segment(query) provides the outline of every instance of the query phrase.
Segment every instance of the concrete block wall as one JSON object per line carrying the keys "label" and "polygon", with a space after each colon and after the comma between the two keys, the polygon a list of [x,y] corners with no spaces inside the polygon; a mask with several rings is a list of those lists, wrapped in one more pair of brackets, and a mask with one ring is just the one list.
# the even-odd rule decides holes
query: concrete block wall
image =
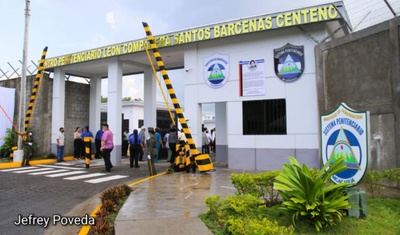
{"label": "concrete block wall", "polygon": [[[370,160],[370,168],[378,170],[388,169],[400,166],[400,111],[399,42],[399,17],[332,41],[318,45],[315,49],[316,60],[318,107],[320,114],[330,112],[342,102],[357,110],[370,112],[370,127],[371,131],[370,140],[371,155]],[[374,140],[373,136],[380,137],[380,141]]]}
{"label": "concrete block wall", "polygon": [[[65,130],[66,144],[65,155],[73,155],[74,148],[73,145],[73,134],[76,127],[83,127],[89,124],[89,98],[90,86],[87,84],[75,83],[66,81],[65,124]],[[37,156],[43,156],[51,153],[51,141],[52,105],[53,83],[53,79],[49,78],[48,74],[44,74],[40,86],[35,105],[35,109],[32,118],[30,127],[32,128],[34,135],[34,141],[38,144]],[[20,78],[17,78],[0,81],[0,86],[11,88],[16,88],[15,107],[13,121],[18,128],[19,119],[19,108],[20,104],[19,100],[20,94]],[[28,107],[29,101],[31,95],[33,84],[35,80],[35,76],[28,76],[26,84],[26,108]]]}
{"label": "concrete block wall", "polygon": [[[74,138],[74,132],[77,126],[82,128],[89,125],[90,88],[89,84],[85,84],[70,82],[66,82],[66,86],[65,115],[65,122],[64,126],[65,130],[65,136],[67,143],[65,147],[65,151],[66,155],[73,155],[74,151],[74,144],[73,146]],[[97,130],[90,130],[94,136]],[[92,152],[93,154],[93,147]]]}

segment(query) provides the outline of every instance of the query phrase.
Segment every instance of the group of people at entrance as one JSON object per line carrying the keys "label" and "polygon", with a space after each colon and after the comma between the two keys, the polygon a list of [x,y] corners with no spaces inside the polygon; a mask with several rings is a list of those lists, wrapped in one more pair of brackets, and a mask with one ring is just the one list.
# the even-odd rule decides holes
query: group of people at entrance
{"label": "group of people at entrance", "polygon": [[[86,168],[89,168],[90,161],[92,157],[91,144],[94,137],[92,132],[90,131],[88,126],[82,128],[78,127],[75,129],[74,136],[74,159],[76,160],[81,159],[85,159]],[[60,126],[59,132],[56,138],[57,142],[57,162],[61,162],[64,161],[65,137],[64,132],[64,128]],[[101,158],[101,154],[104,157],[103,151],[101,149],[102,138],[104,134],[104,130],[106,125],[108,124],[104,124],[100,130],[96,133],[95,140],[96,149],[95,158]]]}
{"label": "group of people at entrance", "polygon": [[[93,133],[90,131],[88,126],[81,128],[80,127],[76,127],[74,134],[74,158],[75,160],[88,158],[91,154],[91,143],[93,139]],[[100,139],[103,131],[100,129],[96,134],[95,143],[96,141],[96,151],[95,158],[100,158]]]}
{"label": "group of people at entrance", "polygon": [[202,137],[202,153],[205,154],[209,154],[213,152],[215,153],[216,134],[216,128],[211,129],[211,134],[208,129],[209,128],[203,128]]}
{"label": "group of people at entrance", "polygon": [[[167,150],[167,161],[174,164],[177,156],[177,152],[176,149],[178,144],[185,145],[186,141],[185,135],[182,131],[178,133],[177,129],[171,128],[168,133],[165,134],[164,138],[161,137],[160,128],[147,127],[142,126],[139,132],[136,128],[129,136],[126,129],[122,135],[128,137],[125,139],[123,137],[122,155],[127,156],[129,151],[129,160],[131,168],[139,168],[139,161],[142,161],[147,158],[150,176],[157,174],[157,171],[155,165],[158,161],[161,149]],[[95,153],[95,158],[104,158],[105,171],[110,172],[113,167],[110,159],[110,155],[114,147],[113,136],[112,132],[109,129],[108,124],[103,124],[101,129],[97,131],[95,137],[87,125],[85,128],[76,127],[74,134],[74,156],[75,160],[84,158],[86,161],[86,166],[88,169],[91,158],[91,145],[93,138],[95,139],[96,152]],[[59,162],[63,161],[65,142],[64,129],[62,126],[58,135],[57,136],[57,161]],[[148,134],[146,139],[146,128]],[[127,144],[123,143],[126,139]]]}
{"label": "group of people at entrance", "polygon": [[144,156],[147,154],[147,158],[149,167],[150,176],[156,174],[156,168],[154,163],[158,162],[161,150],[164,149],[167,151],[167,161],[174,164],[177,153],[176,148],[178,144],[185,144],[186,140],[185,135],[183,131],[178,134],[176,128],[171,128],[168,133],[165,134],[164,138],[161,137],[160,129],[158,128],[148,127],[147,130],[149,136],[146,140],[146,127],[142,126],[139,133],[136,129],[129,135],[128,140],[129,150],[130,154],[130,166],[131,168],[135,167],[136,168],[140,167],[138,163],[139,161],[143,161]]}

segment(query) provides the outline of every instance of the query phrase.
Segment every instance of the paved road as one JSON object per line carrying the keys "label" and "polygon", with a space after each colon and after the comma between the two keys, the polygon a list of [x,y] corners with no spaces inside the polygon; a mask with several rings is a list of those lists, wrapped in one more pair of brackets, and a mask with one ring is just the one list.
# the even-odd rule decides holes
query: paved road
{"label": "paved road", "polygon": [[[36,224],[37,225],[16,226],[14,222],[19,221],[20,216],[29,218],[30,217],[51,218],[50,223],[52,222],[55,215],[66,216],[71,216],[71,210],[74,216],[82,217],[92,212],[99,202],[98,198],[101,192],[110,187],[123,184],[128,184],[147,177],[148,173],[147,162],[140,162],[140,168],[129,168],[128,159],[123,159],[121,166],[114,166],[111,172],[104,172],[103,160],[92,160],[90,169],[85,169],[83,160],[79,161],[63,162],[50,165],[38,165],[30,167],[7,169],[0,169],[0,235],[29,234],[47,234],[56,228],[52,225],[46,227]],[[164,172],[168,165],[165,160],[161,160],[156,165],[158,172]],[[76,209],[77,206],[82,208]]]}

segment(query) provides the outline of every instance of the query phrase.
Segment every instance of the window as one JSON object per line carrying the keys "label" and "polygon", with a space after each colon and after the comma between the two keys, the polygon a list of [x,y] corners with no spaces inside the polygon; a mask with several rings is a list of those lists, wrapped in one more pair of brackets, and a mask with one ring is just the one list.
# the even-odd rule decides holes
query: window
{"label": "window", "polygon": [[276,99],[274,100],[265,100],[247,101],[243,101],[242,109],[243,121],[243,135],[268,135],[287,134],[286,109],[286,99]]}
{"label": "window", "polygon": [[[138,122],[138,126],[140,129],[143,125],[144,127],[144,120],[143,119],[139,119]],[[140,131],[140,130],[139,129],[139,131]]]}

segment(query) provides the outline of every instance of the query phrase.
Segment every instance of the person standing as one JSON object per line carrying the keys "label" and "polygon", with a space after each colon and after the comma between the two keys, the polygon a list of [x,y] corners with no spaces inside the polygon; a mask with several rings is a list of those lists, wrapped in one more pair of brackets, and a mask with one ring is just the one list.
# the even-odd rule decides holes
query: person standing
{"label": "person standing", "polygon": [[216,129],[215,127],[212,131],[211,135],[212,137],[212,150],[214,154],[216,151]]}
{"label": "person standing", "polygon": [[129,129],[125,129],[122,135],[122,158],[128,157],[127,156],[128,145],[129,135]]}
{"label": "person standing", "polygon": [[210,149],[212,144],[212,136],[210,135],[208,130],[206,130],[206,136],[209,144],[206,146],[206,150],[208,154],[210,153]]}
{"label": "person standing", "polygon": [[156,139],[156,147],[157,153],[154,160],[154,163],[158,162],[159,155],[160,151],[161,150],[159,149],[164,147],[162,140],[162,138],[160,132],[160,128],[156,127],[154,136]]}
{"label": "person standing", "polygon": [[143,148],[141,152],[140,153],[139,157],[139,161],[143,161],[143,157],[146,146],[145,139],[146,141],[146,134],[145,136],[146,128],[147,127],[142,126],[140,132],[139,131],[139,136],[142,140],[143,144]]}
{"label": "person standing", "polygon": [[32,152],[33,136],[31,135],[33,135],[31,131],[28,131],[23,137],[23,157],[21,166],[30,166],[29,161],[30,156]]}
{"label": "person standing", "polygon": [[109,128],[108,124],[103,124],[103,130],[104,132],[102,136],[101,143],[100,151],[102,151],[102,153],[105,165],[105,171],[110,172],[113,166],[110,159],[110,154],[114,147],[113,138],[113,134],[109,129]]}
{"label": "person standing", "polygon": [[169,143],[168,139],[169,135],[169,132],[165,134],[163,138],[164,145],[167,151],[167,162],[170,162],[171,156],[171,150],[169,148]]}
{"label": "person standing", "polygon": [[80,157],[81,155],[80,159],[85,159],[85,145],[83,139],[82,134],[87,132],[86,127],[82,127],[81,130],[81,150]]}
{"label": "person standing", "polygon": [[178,142],[178,138],[176,129],[172,128],[169,133],[168,140],[169,148],[171,152],[171,159],[170,157],[169,162],[173,164],[175,163],[176,153],[176,146]]}
{"label": "person standing", "polygon": [[84,143],[83,147],[85,150],[85,160],[86,168],[89,168],[91,157],[91,146],[93,138],[93,135],[91,131],[89,131],[89,127],[87,125],[85,128],[85,131],[82,132],[81,137],[83,139],[83,143]]}
{"label": "person standing", "polygon": [[62,127],[60,127],[59,132],[57,136],[57,162],[61,162],[64,161],[64,151],[65,141],[64,128]]}
{"label": "person standing", "polygon": [[101,139],[104,132],[103,132],[102,128],[99,130],[98,130],[95,136],[95,144],[96,150],[95,157],[96,159],[100,159],[101,157],[101,153],[100,149],[101,145]]}
{"label": "person standing", "polygon": [[202,152],[203,154],[207,154],[209,153],[208,150],[209,140],[206,134],[206,130],[208,129],[204,128],[202,134]]}
{"label": "person standing", "polygon": [[[143,144],[142,140],[138,134],[138,130],[137,132],[136,128],[130,136],[128,141],[130,145],[130,166],[131,168],[134,166],[135,168],[139,168],[138,161],[139,155],[143,148]],[[135,165],[133,165],[133,163],[134,161]]]}
{"label": "person standing", "polygon": [[149,139],[147,139],[147,144],[146,142],[147,148],[147,156],[148,160],[149,172],[150,176],[156,175],[157,174],[154,162],[154,158],[156,157],[157,153],[156,145],[157,141],[155,136],[154,135],[155,133],[154,128],[150,127],[148,129],[149,136],[150,135]]}
{"label": "person standing", "polygon": [[81,154],[82,143],[81,132],[81,128],[79,127],[77,127],[74,133],[74,160],[78,160],[80,158]]}
{"label": "person standing", "polygon": [[186,137],[183,129],[183,127],[179,133],[178,138],[179,144],[183,145],[186,144]]}

